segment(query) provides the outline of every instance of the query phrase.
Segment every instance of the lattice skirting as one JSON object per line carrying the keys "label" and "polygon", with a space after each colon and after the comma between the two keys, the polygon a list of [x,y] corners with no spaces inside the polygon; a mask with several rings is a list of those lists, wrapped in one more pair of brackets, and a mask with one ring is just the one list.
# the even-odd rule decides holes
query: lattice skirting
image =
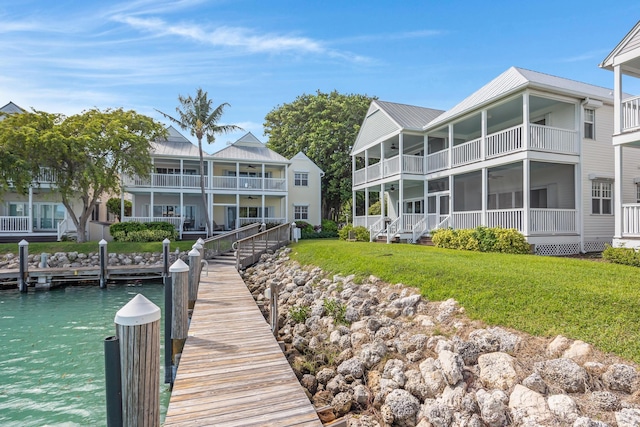
{"label": "lattice skirting", "polygon": [[606,243],[607,244],[612,245],[612,240],[608,240],[610,241],[585,241],[584,246],[584,251],[587,252],[600,252],[604,251]]}
{"label": "lattice skirting", "polygon": [[537,255],[550,256],[555,256],[572,255],[580,253],[580,243],[560,243],[558,244],[535,244],[535,252]]}

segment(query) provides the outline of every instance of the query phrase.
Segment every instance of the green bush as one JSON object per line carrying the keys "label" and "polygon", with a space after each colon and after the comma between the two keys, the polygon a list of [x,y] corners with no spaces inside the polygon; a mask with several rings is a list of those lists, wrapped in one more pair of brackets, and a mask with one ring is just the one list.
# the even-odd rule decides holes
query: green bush
{"label": "green bush", "polygon": [[603,259],[613,263],[626,265],[640,267],[640,255],[637,251],[632,248],[627,248],[621,247],[615,248],[607,244],[602,254]]}
{"label": "green bush", "polygon": [[310,232],[303,231],[301,234],[301,239],[311,239],[330,238],[334,238],[338,237],[338,233],[336,232],[328,232],[323,230],[319,232]]}
{"label": "green bush", "polygon": [[295,223],[297,228],[301,229],[302,234],[303,233],[305,232],[309,233],[314,232],[314,228],[311,224],[301,220],[296,220]]}
{"label": "green bush", "polygon": [[347,240],[349,237],[349,231],[354,231],[356,241],[366,242],[370,241],[370,233],[368,229],[363,226],[359,226],[355,227],[351,224],[347,224],[338,231],[338,237],[342,240]]}
{"label": "green bush", "polygon": [[323,219],[321,222],[322,231],[325,232],[333,232],[337,236],[338,231],[338,227],[336,222],[328,219]]}
{"label": "green bush", "polygon": [[295,323],[304,323],[309,316],[311,310],[309,306],[304,305],[302,306],[294,307],[290,307],[289,311],[289,315]]}
{"label": "green bush", "polygon": [[522,234],[514,229],[506,229],[498,227],[493,228],[483,227],[478,227],[474,229],[439,229],[431,231],[431,237],[435,246],[443,248],[456,249],[485,252],[496,252],[516,254],[525,254],[530,253],[530,246]]}
{"label": "green bush", "polygon": [[114,240],[120,242],[146,242],[161,241],[165,239],[174,240],[178,237],[178,233],[173,225],[167,222],[151,222],[147,223],[133,222],[122,222],[110,225],[110,233]]}

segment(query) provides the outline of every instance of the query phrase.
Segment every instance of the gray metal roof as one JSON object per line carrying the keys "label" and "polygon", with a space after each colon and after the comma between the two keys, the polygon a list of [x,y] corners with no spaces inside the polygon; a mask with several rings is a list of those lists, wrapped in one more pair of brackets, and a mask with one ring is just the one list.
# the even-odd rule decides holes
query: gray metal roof
{"label": "gray metal roof", "polygon": [[167,127],[168,134],[166,139],[154,141],[151,142],[152,154],[158,156],[168,156],[191,157],[199,157],[199,151],[197,146],[192,143],[177,130],[172,126]]}
{"label": "gray metal roof", "polygon": [[[23,109],[12,102],[10,102],[5,105],[1,107],[0,108],[0,113],[12,114],[15,113],[23,113],[24,111]],[[4,119],[4,115],[0,115],[0,120]]]}
{"label": "gray metal roof", "polygon": [[288,163],[288,159],[270,149],[249,132],[232,144],[211,155],[211,158],[215,159],[236,160],[242,161],[267,162]]}
{"label": "gray metal roof", "polygon": [[384,111],[402,128],[406,130],[414,130],[421,131],[425,125],[440,115],[445,111],[435,109],[383,101],[375,100],[372,102],[376,104]]}
{"label": "gray metal roof", "polygon": [[591,97],[600,100],[613,101],[612,89],[597,86],[577,81],[516,67],[511,67],[487,84],[452,108],[429,123],[423,129],[432,129],[452,119],[465,114],[510,94],[528,87],[542,89],[584,98]]}

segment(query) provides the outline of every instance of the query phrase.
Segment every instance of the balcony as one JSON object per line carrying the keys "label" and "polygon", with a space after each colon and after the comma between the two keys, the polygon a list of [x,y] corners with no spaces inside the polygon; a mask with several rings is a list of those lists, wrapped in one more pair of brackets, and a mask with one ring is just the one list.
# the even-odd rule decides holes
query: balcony
{"label": "balcony", "polygon": [[0,233],[4,233],[25,232],[31,231],[29,224],[29,216],[0,216]]}
{"label": "balcony", "polygon": [[640,129],[640,96],[630,98],[626,99],[622,102],[621,108],[622,112],[621,128],[622,132],[633,131]]}
{"label": "balcony", "polygon": [[[168,174],[151,173],[148,178],[142,178],[138,176],[132,177],[124,177],[123,182],[123,186],[131,188],[200,188],[200,175]],[[205,188],[207,187],[208,177],[205,176]]]}
{"label": "balcony", "polygon": [[[245,190],[286,191],[286,180],[283,178],[260,178],[246,177],[224,176],[214,176],[209,186],[209,178],[205,175],[205,189],[214,190]],[[200,189],[200,175],[168,174],[164,174],[152,173],[148,178],[132,177],[124,177],[123,184],[126,188],[143,188],[166,189]]]}
{"label": "balcony", "polygon": [[384,178],[396,176],[401,173],[406,174],[417,174],[421,175],[425,173],[424,168],[424,157],[411,155],[398,155],[385,159],[381,162],[370,165],[365,168],[354,171],[354,185],[362,184]]}

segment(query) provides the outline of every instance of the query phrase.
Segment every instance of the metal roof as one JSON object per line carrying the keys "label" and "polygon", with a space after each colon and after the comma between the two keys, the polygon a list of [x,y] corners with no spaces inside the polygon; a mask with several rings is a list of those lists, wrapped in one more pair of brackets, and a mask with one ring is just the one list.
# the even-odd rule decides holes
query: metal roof
{"label": "metal roof", "polygon": [[432,129],[452,119],[463,115],[517,91],[529,87],[561,93],[584,98],[591,97],[601,100],[613,100],[612,90],[610,89],[534,71],[515,67],[511,67],[490,82],[449,110],[426,125],[424,129]]}
{"label": "metal roof", "polygon": [[232,144],[211,155],[211,158],[218,159],[263,162],[268,162],[289,163],[288,159],[270,149],[263,143],[258,140],[254,135],[249,132]]}
{"label": "metal roof", "polygon": [[[5,105],[1,107],[0,108],[0,113],[12,114],[15,113],[23,113],[25,110],[18,106],[12,102],[10,102]],[[3,120],[4,118],[1,114],[0,116],[0,120]]]}
{"label": "metal roof", "polygon": [[162,156],[198,157],[199,157],[199,151],[197,146],[192,143],[177,130],[172,126],[167,127],[168,134],[166,139],[159,140],[151,142],[152,151],[153,155]]}
{"label": "metal roof", "polygon": [[425,125],[440,115],[445,111],[435,109],[383,101],[377,100],[371,101],[376,104],[384,111],[388,114],[390,118],[396,122],[400,127],[406,130],[412,130],[421,131]]}

